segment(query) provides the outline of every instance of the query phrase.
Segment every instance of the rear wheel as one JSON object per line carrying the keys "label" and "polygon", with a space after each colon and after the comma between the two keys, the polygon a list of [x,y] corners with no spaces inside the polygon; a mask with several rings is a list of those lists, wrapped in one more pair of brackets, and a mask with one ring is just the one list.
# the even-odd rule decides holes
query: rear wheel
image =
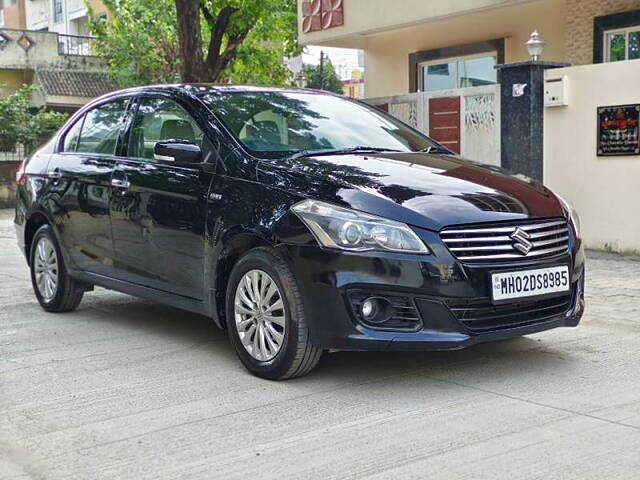
{"label": "rear wheel", "polygon": [[36,231],[31,245],[30,258],[31,280],[36,297],[43,308],[50,312],[66,312],[75,310],[83,298],[84,288],[68,276],[58,244],[49,225],[44,225]]}
{"label": "rear wheel", "polygon": [[300,293],[294,277],[287,264],[270,249],[258,248],[247,253],[236,265],[231,273],[227,295],[227,322],[230,338],[242,362],[251,373],[264,378],[277,380],[291,378],[304,375],[310,372],[319,361],[322,351],[312,344]]}

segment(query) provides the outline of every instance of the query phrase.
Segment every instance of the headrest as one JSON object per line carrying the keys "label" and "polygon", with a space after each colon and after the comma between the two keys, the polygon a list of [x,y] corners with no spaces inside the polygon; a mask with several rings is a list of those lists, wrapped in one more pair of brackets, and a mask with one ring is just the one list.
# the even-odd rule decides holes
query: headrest
{"label": "headrest", "polygon": [[252,131],[252,136],[256,136],[268,142],[280,143],[281,139],[278,127],[276,122],[271,120],[265,120],[263,121],[256,121],[254,124],[255,132]]}
{"label": "headrest", "polygon": [[163,121],[161,129],[161,139],[166,140],[185,140],[194,143],[196,143],[194,130],[190,122],[185,120],[173,119]]}

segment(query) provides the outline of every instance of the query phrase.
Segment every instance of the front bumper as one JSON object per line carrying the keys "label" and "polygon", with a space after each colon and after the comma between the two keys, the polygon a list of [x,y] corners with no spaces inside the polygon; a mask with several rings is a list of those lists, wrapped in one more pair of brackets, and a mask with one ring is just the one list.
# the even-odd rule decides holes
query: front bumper
{"label": "front bumper", "polygon": [[[581,247],[571,244],[569,252],[552,258],[496,264],[466,265],[454,259],[444,246],[437,248],[428,256],[388,253],[350,253],[331,251],[315,246],[281,245],[282,254],[288,258],[302,292],[313,343],[325,349],[381,351],[388,350],[455,350],[479,343],[516,337],[563,326],[577,326],[584,311],[584,255]],[[541,308],[540,314],[532,313],[531,304],[520,312],[515,305],[510,318],[522,320],[493,326],[489,321],[480,331],[471,327],[465,321],[462,305],[479,306],[486,316],[492,307],[489,298],[490,272],[509,271],[548,267],[567,264],[570,270],[571,294],[554,303],[562,305],[552,308],[535,301]],[[370,328],[359,319],[352,306],[351,294],[355,291],[381,295],[399,296],[409,299],[420,317],[420,323],[411,331],[389,331],[383,328]],[[435,238],[427,244],[434,245]]]}

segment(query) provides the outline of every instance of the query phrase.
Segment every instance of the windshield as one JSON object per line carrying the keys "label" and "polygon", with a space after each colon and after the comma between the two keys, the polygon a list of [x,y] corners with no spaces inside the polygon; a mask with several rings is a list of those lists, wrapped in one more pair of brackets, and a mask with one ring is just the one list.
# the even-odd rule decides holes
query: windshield
{"label": "windshield", "polygon": [[308,92],[244,92],[209,93],[200,97],[208,107],[226,126],[246,148],[256,155],[269,158],[283,157],[291,154],[327,150],[338,150],[368,147],[374,149],[402,151],[403,152],[424,150],[438,145],[430,139],[375,108],[335,96]]}

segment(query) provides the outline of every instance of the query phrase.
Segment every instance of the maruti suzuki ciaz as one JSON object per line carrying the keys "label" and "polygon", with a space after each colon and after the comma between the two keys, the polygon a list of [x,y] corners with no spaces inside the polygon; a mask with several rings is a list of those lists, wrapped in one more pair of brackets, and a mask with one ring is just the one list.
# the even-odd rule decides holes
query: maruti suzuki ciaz
{"label": "maruti suzuki ciaz", "polygon": [[285,379],[309,373],[326,350],[447,350],[578,324],[584,309],[584,259],[578,217],[569,204],[536,181],[489,166],[468,161],[373,106],[314,90],[200,85],[146,86],[115,92],[95,100],[74,114],[54,138],[19,167],[15,222],[18,241],[29,263],[35,296],[46,312],[67,312],[78,308],[84,293],[100,286],[206,315],[225,330],[243,365],[254,374],[269,379]]}

